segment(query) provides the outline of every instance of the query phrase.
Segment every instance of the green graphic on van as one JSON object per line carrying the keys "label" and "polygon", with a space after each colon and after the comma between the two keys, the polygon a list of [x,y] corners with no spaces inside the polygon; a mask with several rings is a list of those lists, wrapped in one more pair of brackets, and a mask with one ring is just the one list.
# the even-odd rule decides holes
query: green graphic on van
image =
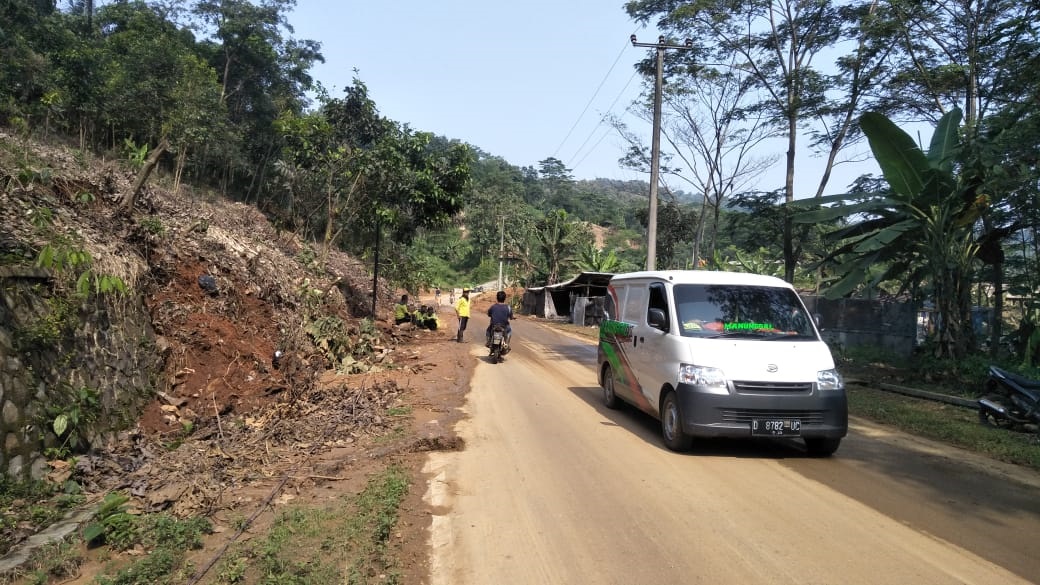
{"label": "green graphic on van", "polygon": [[601,323],[600,330],[601,335],[628,336],[631,334],[632,325],[624,322],[611,320],[605,320]]}
{"label": "green graphic on van", "polygon": [[774,329],[773,325],[764,323],[755,323],[725,323],[723,328],[727,331],[742,330],[772,330]]}

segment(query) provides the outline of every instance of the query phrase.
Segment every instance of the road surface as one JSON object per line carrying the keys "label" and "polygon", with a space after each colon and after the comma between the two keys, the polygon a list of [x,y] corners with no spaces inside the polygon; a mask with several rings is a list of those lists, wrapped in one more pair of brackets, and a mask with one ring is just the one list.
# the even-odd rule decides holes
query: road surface
{"label": "road surface", "polygon": [[[865,584],[1017,584],[1040,580],[1040,474],[1001,464],[855,420],[837,455],[826,460],[805,457],[801,442],[699,441],[688,455],[664,449],[656,421],[633,409],[609,410],[602,406],[595,375],[595,345],[522,319],[514,324],[514,349],[501,364],[479,363],[474,373],[464,419],[457,428],[466,445],[463,451],[432,454],[426,469],[431,480],[426,500],[434,507],[430,583],[434,585],[539,584]],[[486,361],[482,344],[472,343],[473,359]],[[486,324],[477,317],[471,325],[474,332],[482,332]]]}

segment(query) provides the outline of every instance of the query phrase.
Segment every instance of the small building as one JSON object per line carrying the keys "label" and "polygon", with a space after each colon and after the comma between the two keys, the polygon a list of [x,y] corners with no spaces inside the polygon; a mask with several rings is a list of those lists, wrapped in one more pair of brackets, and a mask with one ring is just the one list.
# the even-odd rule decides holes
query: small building
{"label": "small building", "polygon": [[561,319],[578,324],[591,326],[598,325],[605,315],[604,302],[607,292],[607,286],[614,273],[582,272],[570,280],[556,284],[525,289],[522,300],[521,313],[549,319]]}

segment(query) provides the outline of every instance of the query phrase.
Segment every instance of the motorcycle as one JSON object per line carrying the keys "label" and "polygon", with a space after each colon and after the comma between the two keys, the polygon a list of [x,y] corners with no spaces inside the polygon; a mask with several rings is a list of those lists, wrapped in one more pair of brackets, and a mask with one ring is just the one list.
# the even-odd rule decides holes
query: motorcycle
{"label": "motorcycle", "polygon": [[987,425],[1006,428],[1021,427],[1035,433],[1040,427],[1040,381],[1027,378],[991,365],[986,385],[986,395],[978,401],[980,422]]}
{"label": "motorcycle", "polygon": [[496,324],[492,329],[490,343],[489,355],[491,363],[495,364],[502,361],[503,356],[509,352],[509,341],[506,335],[506,326],[501,324]]}

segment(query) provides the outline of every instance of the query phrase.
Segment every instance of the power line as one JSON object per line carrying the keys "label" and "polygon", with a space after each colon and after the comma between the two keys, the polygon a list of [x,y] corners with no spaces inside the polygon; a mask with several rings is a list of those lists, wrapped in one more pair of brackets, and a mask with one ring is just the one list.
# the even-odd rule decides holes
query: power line
{"label": "power line", "polygon": [[596,90],[564,138],[554,152],[552,156],[555,158],[575,129],[595,99],[605,83],[627,49],[628,44],[626,41],[614,62],[604,76]]}
{"label": "power line", "polygon": [[[607,114],[611,113],[614,107],[625,92],[634,78],[638,75],[638,71],[634,71],[628,80],[625,85],[618,93],[605,112],[601,117],[597,125],[590,132],[583,143],[578,148],[570,158],[571,159],[577,158],[582,149],[589,141],[603,123]],[[575,167],[589,155],[598,145],[604,139],[601,137],[592,148],[590,151],[585,154]]]}
{"label": "power line", "polygon": [[[580,166],[583,161],[593,152],[594,152],[599,145],[611,132],[612,128],[607,127],[605,131],[595,143],[592,148],[588,151],[573,165],[572,170],[573,170]],[[590,136],[591,139],[591,133]]]}

